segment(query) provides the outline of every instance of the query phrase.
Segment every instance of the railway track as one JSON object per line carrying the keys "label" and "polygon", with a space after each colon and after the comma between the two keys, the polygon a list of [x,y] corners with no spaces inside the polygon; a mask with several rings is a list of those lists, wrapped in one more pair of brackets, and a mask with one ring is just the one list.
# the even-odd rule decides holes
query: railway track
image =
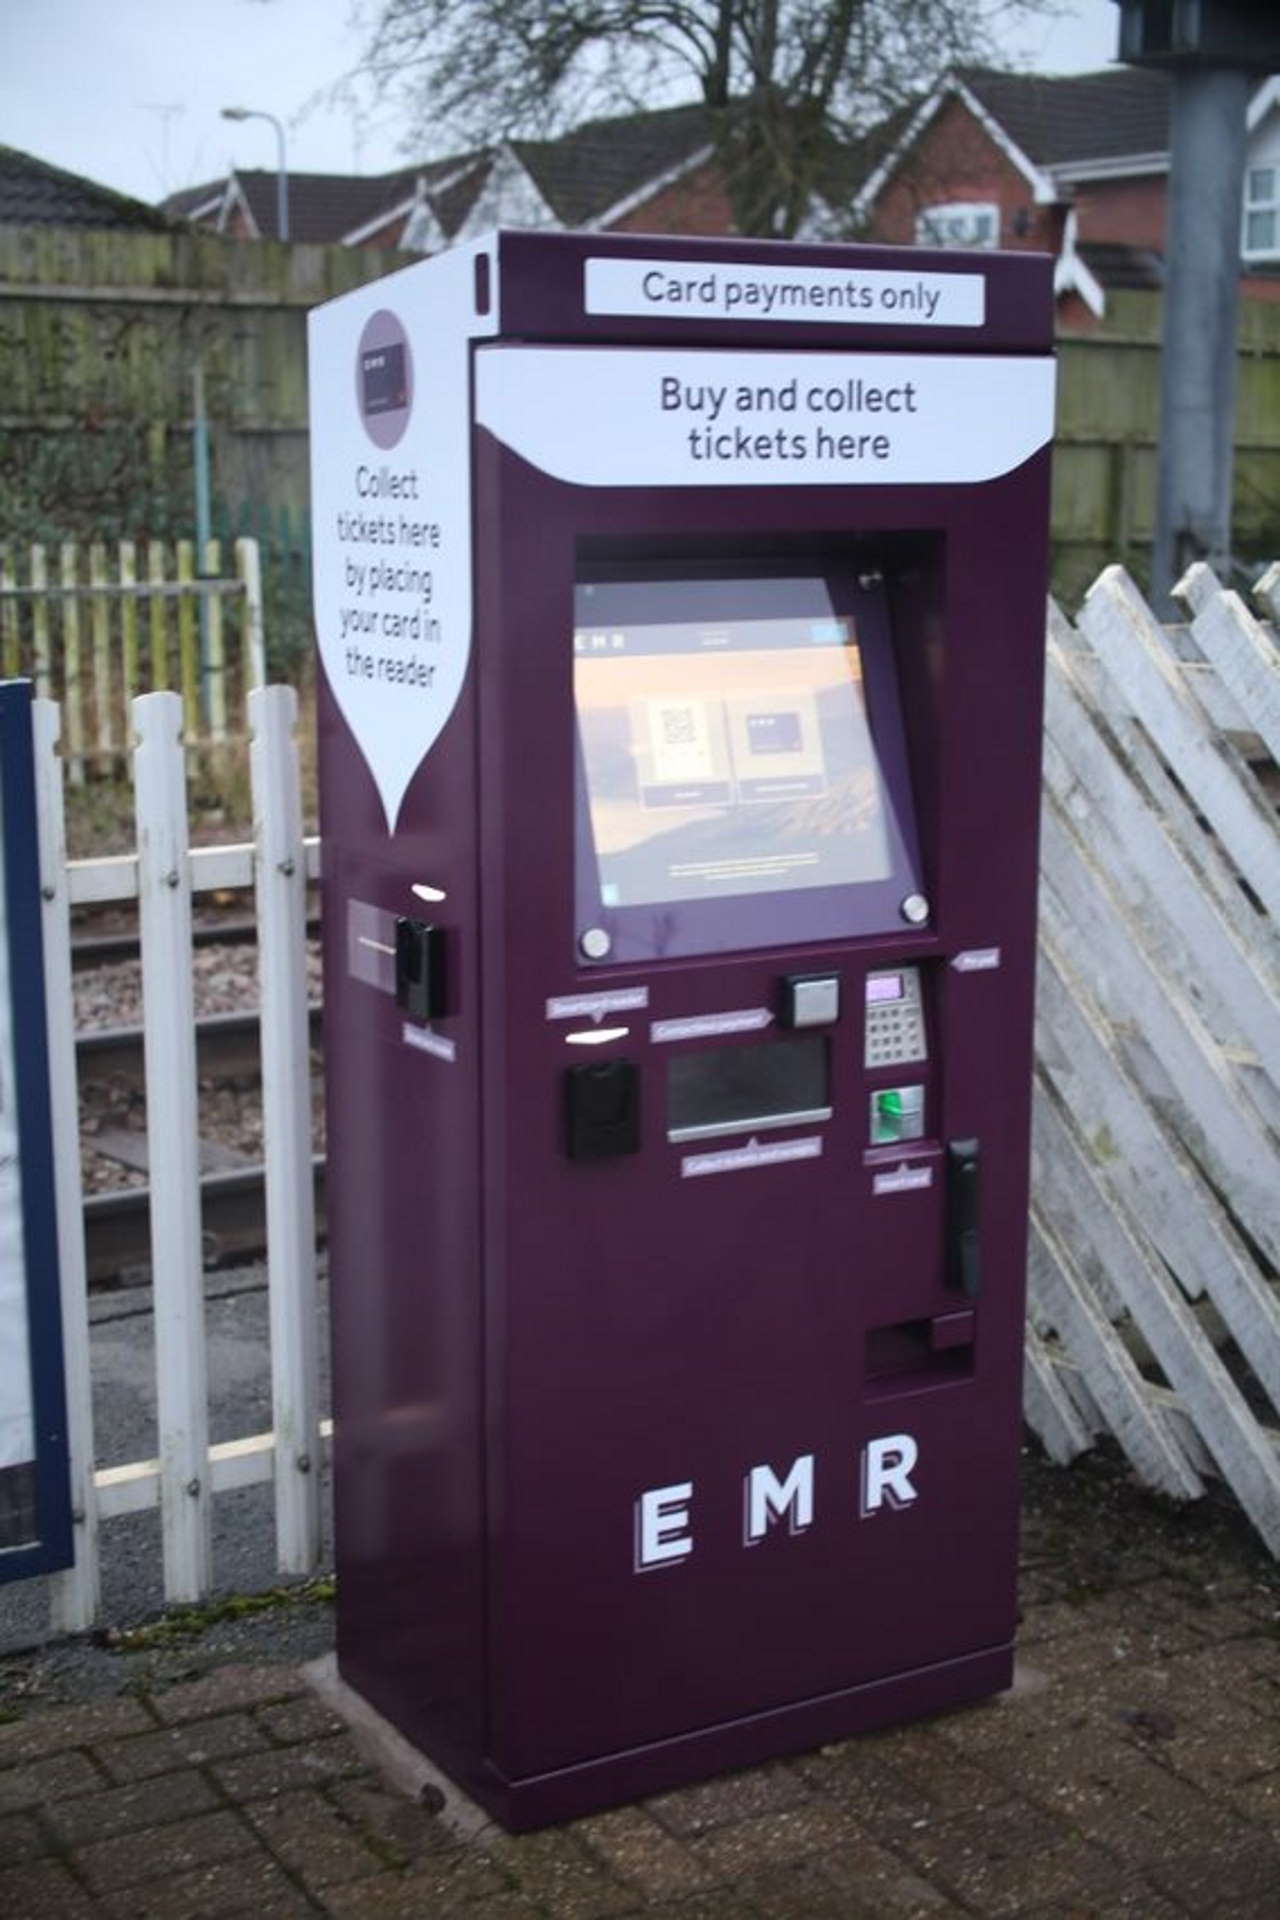
{"label": "railway track", "polygon": [[[78,932],[72,939],[72,966],[74,972],[83,972],[99,966],[140,958],[140,941],[136,924],[99,932]],[[251,916],[219,920],[202,920],[195,923],[192,930],[193,947],[199,949],[215,946],[242,946],[256,944],[258,923]],[[308,936],[319,934],[319,917],[310,917],[307,922]]]}
{"label": "railway track", "polygon": [[[200,1180],[204,1266],[208,1268],[254,1257],[265,1249],[265,1168],[257,1164],[205,1173]],[[149,1188],[144,1186],[86,1195],[84,1207],[88,1283],[94,1288],[134,1277],[150,1267]],[[324,1157],[314,1154],[312,1163],[316,1202],[317,1236],[324,1239]]]}
{"label": "railway track", "polygon": [[[258,1013],[253,1010],[205,1015],[196,1021],[197,1070],[205,1077],[230,1079],[258,1073],[260,1060],[260,1030]],[[138,1026],[87,1028],[76,1035],[76,1050],[79,1076],[82,1087],[87,1080],[116,1077],[138,1087],[144,1083],[143,1029]],[[311,1044],[316,1045],[321,1031],[321,1004],[313,1001],[308,1009]]]}
{"label": "railway track", "polygon": [[[265,1169],[215,1141],[201,1139],[201,1203],[206,1267],[254,1256],[265,1247]],[[84,1204],[88,1280],[96,1288],[137,1274],[150,1265],[149,1186],[137,1185],[87,1193]],[[196,1022],[197,1069],[203,1083],[226,1085],[255,1080],[260,1074],[259,1019],[256,1010],[208,1015]],[[93,1083],[113,1083],[116,1088],[141,1089],[145,1083],[144,1030],[135,1026],[82,1030],[75,1043],[81,1095]],[[87,1140],[93,1151],[142,1171],[148,1169],[146,1134],[114,1127]],[[318,1228],[323,1225],[323,1155],[313,1156]],[[321,1006],[314,1002],[309,1009],[310,1041],[315,1047],[321,1033]]]}

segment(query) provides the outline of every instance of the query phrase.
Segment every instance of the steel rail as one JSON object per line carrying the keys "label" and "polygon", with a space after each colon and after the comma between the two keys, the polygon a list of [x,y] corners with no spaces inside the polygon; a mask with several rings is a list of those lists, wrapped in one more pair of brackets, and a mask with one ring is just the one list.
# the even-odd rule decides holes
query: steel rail
{"label": "steel rail", "polygon": [[[262,1164],[208,1173],[199,1180],[205,1268],[211,1268],[260,1254],[266,1246],[265,1169]],[[87,1270],[89,1282],[96,1288],[126,1278],[133,1283],[150,1264],[150,1190],[146,1185],[86,1195],[84,1206]],[[312,1156],[318,1238],[324,1235],[324,1155]]]}

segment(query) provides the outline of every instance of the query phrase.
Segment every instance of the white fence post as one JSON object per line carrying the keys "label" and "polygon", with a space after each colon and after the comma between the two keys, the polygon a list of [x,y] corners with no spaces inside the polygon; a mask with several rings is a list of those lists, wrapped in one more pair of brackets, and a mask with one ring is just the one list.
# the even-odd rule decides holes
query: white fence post
{"label": "white fence post", "polygon": [[235,541],[236,567],[244,588],[245,604],[242,634],[242,669],[244,689],[263,687],[266,682],[266,674],[260,552],[258,543],[254,538],[240,537]]}
{"label": "white fence post", "polygon": [[97,1618],[100,1595],[98,1527],[82,1187],[62,771],[56,751],[61,722],[57,704],[38,698],[32,707],[48,1047],[50,1107],[55,1176],[56,1218],[75,1564],[51,1581],[51,1624],[56,1632],[82,1632]]}
{"label": "white fence post", "polygon": [[1223,590],[1209,566],[1195,563],[1173,589],[1174,595],[1182,599],[1192,613],[1192,636],[1274,758],[1280,763],[1280,648],[1236,593]]}
{"label": "white fence post", "polygon": [[166,1599],[192,1601],[208,1591],[211,1576],[207,1388],[198,1153],[195,1029],[192,969],[191,900],[181,698],[169,691],[136,698],[135,793],[142,967],[160,1480]]}
{"label": "white fence post", "polygon": [[1079,616],[1080,629],[1134,714],[1213,829],[1273,920],[1280,919],[1280,861],[1276,856],[1275,816],[1245,761],[1223,736],[1215,736],[1178,674],[1159,623],[1121,568],[1109,567],[1091,589]]}
{"label": "white fence post", "polygon": [[1023,1391],[1023,1417],[1037,1434],[1054,1462],[1064,1467],[1092,1446],[1094,1435],[1084,1424],[1059,1378],[1053,1362],[1040,1336],[1029,1323],[1025,1332]]}
{"label": "white fence post", "polygon": [[296,745],[297,695],[291,687],[279,686],[249,692],[250,761],[255,827],[255,880],[258,927],[263,1115],[275,1464],[275,1491],[278,1565],[284,1573],[307,1573],[318,1563],[321,1548],[318,1347],[308,1011],[305,984],[306,871]]}

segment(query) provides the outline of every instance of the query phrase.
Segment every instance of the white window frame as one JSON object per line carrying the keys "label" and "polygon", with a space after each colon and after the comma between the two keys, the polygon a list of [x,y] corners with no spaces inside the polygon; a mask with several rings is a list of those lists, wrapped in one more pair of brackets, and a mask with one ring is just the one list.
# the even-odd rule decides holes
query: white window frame
{"label": "white window frame", "polygon": [[[1246,168],[1245,191],[1242,226],[1242,255],[1245,260],[1262,262],[1280,259],[1280,153],[1257,158],[1256,163],[1251,159]],[[1269,212],[1275,221],[1271,245],[1261,248],[1248,245],[1248,227],[1250,216]],[[1253,177],[1265,173],[1271,173],[1271,192],[1267,198],[1255,198],[1252,193]]]}
{"label": "white window frame", "polygon": [[[915,220],[915,245],[920,246],[943,246],[981,250],[998,248],[1000,241],[1000,208],[996,202],[953,201],[937,203],[918,209]],[[968,239],[955,237],[953,233],[929,233],[930,222],[936,222],[944,228],[965,222],[977,224],[980,220],[990,224],[983,236]]]}

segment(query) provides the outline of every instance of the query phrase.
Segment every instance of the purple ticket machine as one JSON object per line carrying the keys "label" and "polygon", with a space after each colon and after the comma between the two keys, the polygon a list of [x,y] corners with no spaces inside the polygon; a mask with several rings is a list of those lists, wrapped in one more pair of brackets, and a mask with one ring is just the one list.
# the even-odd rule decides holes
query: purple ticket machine
{"label": "purple ticket machine", "polygon": [[1010,1683],[1014,1624],[1043,625],[1053,385],[1051,263],[1042,257],[505,232],[344,296],[313,316],[311,375],[322,809],[339,1658],[343,1677],[510,1827],[528,1827],[992,1693]]}

